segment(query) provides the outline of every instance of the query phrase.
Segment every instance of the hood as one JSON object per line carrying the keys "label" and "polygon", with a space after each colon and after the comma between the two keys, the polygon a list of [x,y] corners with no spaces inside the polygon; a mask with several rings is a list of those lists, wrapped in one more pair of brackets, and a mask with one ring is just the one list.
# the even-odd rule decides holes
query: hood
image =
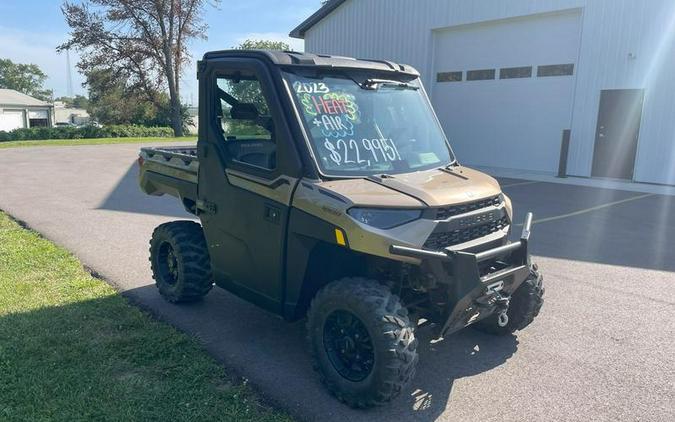
{"label": "hood", "polygon": [[459,166],[446,171],[437,169],[419,172],[402,174],[383,177],[372,177],[361,179],[349,179],[324,182],[319,185],[344,197],[355,205],[363,206],[412,208],[428,206],[433,207],[465,203],[499,194],[501,190],[498,183],[494,178],[475,170]]}

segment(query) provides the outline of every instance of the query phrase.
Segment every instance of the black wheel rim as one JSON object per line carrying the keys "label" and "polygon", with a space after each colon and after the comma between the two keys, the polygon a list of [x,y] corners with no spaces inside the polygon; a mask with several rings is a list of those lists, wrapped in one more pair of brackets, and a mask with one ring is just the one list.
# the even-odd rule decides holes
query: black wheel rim
{"label": "black wheel rim", "polygon": [[360,319],[350,312],[343,310],[336,310],[329,315],[324,324],[323,335],[323,341],[326,353],[331,363],[341,376],[351,381],[358,382],[366,378],[372,371],[374,364],[374,350],[370,335]]}
{"label": "black wheel rim", "polygon": [[178,261],[173,247],[169,242],[164,242],[159,246],[158,261],[159,275],[164,283],[171,285],[175,284],[178,279]]}

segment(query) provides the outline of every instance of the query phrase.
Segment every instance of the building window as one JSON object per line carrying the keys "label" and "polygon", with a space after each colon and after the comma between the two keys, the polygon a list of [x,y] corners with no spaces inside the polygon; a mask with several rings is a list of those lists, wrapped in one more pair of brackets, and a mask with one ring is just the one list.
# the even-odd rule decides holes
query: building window
{"label": "building window", "polygon": [[29,127],[33,128],[34,127],[49,127],[49,120],[47,119],[29,119]]}
{"label": "building window", "polygon": [[49,127],[49,110],[28,110],[28,119],[29,127]]}
{"label": "building window", "polygon": [[494,69],[484,69],[482,70],[473,70],[467,71],[467,81],[490,80],[495,80],[496,70]]}
{"label": "building window", "polygon": [[459,71],[454,71],[456,72],[441,72],[437,74],[437,82],[458,82],[463,80],[463,72]]}
{"label": "building window", "polygon": [[500,79],[528,78],[532,76],[532,66],[527,66],[523,67],[500,68]]}
{"label": "building window", "polygon": [[556,65],[548,65],[538,66],[537,73],[538,77],[563,76],[573,75],[574,71],[574,64],[558,64]]}

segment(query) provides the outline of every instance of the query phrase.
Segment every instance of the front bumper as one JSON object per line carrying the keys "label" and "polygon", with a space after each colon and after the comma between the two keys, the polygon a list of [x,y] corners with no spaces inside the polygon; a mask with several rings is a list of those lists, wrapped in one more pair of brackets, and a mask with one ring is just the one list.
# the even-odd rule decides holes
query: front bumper
{"label": "front bumper", "polygon": [[520,240],[477,253],[454,251],[447,248],[441,251],[432,251],[393,245],[389,252],[395,255],[418,258],[439,281],[448,285],[449,302],[441,318],[445,323],[439,327],[438,336],[443,336],[480,320],[499,310],[503,310],[504,304],[508,305],[508,298],[530,275],[530,257],[528,251],[528,247],[533,215],[529,212],[525,218]]}

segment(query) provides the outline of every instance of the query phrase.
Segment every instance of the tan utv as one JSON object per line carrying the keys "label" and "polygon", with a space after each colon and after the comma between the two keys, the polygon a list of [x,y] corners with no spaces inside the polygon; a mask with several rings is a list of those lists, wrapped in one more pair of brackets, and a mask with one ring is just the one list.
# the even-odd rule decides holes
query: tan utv
{"label": "tan utv", "polygon": [[199,135],[196,147],[142,148],[140,155],[140,187],[150,195],[173,194],[201,223],[183,220],[157,226],[150,242],[150,262],[159,292],[171,303],[195,301],[207,294],[214,284],[291,321],[306,317],[310,355],[325,387],[341,401],[359,408],[385,403],[396,397],[414,374],[418,360],[416,331],[426,325],[439,338],[470,325],[491,334],[509,334],[526,327],[538,314],[543,302],[542,279],[527,252],[532,214],[526,215],[521,240],[509,243],[508,236],[513,224],[511,203],[493,178],[459,164],[432,108],[415,68],[386,61],[364,60],[289,52],[239,51],[208,52],[198,64],[199,94]]}

